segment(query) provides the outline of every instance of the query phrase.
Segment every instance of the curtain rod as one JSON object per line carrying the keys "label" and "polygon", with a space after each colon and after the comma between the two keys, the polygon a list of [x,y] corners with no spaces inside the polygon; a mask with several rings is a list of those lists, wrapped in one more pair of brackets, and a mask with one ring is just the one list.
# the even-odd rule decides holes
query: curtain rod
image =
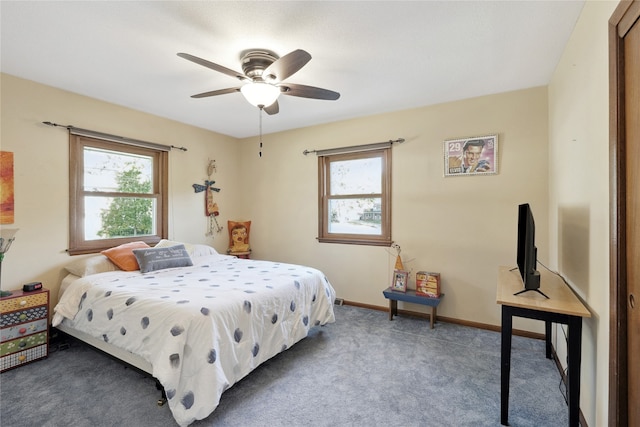
{"label": "curtain rod", "polygon": [[399,144],[405,142],[405,138],[398,138],[398,139],[382,142],[362,145],[354,146],[342,147],[329,149],[319,150],[304,150],[302,154],[306,155],[310,153],[316,153],[317,156],[321,156],[333,154],[337,154],[353,152],[369,151],[381,148],[385,148],[391,146],[394,142]]}
{"label": "curtain rod", "polygon": [[69,130],[70,133],[75,135],[86,136],[109,141],[121,143],[134,146],[148,148],[165,151],[170,151],[173,149],[177,149],[183,151],[187,151],[187,148],[183,147],[179,147],[172,145],[166,145],[123,137],[115,135],[89,130],[80,128],[70,125],[62,125],[46,121],[42,124],[55,127],[63,127]]}

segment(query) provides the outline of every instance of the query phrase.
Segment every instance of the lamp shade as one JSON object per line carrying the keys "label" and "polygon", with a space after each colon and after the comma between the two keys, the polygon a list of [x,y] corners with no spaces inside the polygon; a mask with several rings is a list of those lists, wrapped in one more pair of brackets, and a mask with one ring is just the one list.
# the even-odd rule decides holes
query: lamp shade
{"label": "lamp shade", "polygon": [[12,243],[15,239],[15,235],[19,229],[10,229],[2,228],[0,231],[0,254],[6,253],[9,249]]}
{"label": "lamp shade", "polygon": [[280,93],[279,88],[270,84],[259,82],[246,84],[241,87],[241,92],[249,103],[260,108],[269,106],[276,101]]}

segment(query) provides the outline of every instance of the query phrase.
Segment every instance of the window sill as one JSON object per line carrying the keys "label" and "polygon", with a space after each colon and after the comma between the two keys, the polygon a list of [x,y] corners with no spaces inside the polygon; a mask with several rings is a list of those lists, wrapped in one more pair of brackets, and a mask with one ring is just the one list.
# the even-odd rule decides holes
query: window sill
{"label": "window sill", "polygon": [[393,242],[392,240],[382,239],[344,238],[328,237],[330,238],[318,237],[317,240],[321,243],[328,243],[351,244],[358,245],[379,246],[383,246],[390,247]]}

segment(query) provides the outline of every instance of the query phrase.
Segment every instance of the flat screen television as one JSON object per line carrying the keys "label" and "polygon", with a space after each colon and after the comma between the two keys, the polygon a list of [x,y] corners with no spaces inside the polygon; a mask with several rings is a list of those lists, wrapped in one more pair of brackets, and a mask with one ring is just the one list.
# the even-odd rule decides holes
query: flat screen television
{"label": "flat screen television", "polygon": [[535,223],[532,211],[529,204],[520,204],[518,208],[518,227],[517,250],[517,265],[524,284],[524,289],[515,295],[528,291],[535,291],[545,296],[540,290],[540,274],[537,270],[537,249],[535,243]]}

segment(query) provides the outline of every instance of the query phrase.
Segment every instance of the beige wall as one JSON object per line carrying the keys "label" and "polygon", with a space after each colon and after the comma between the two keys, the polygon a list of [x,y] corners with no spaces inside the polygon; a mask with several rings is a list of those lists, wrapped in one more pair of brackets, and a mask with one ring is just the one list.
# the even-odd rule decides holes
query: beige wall
{"label": "beige wall", "polygon": [[52,290],[52,301],[57,301],[57,290],[62,273],[62,266],[71,259],[65,252],[68,242],[68,134],[66,129],[47,126],[40,122],[49,121],[164,144],[188,147],[187,153],[174,149],[170,154],[169,203],[169,236],[179,240],[209,244],[224,252],[229,241],[226,231],[212,239],[205,236],[207,228],[204,213],[204,196],[193,192],[192,183],[202,183],[206,177],[207,158],[217,159],[218,173],[212,177],[223,191],[218,194],[222,220],[234,215],[239,202],[236,168],[238,161],[237,140],[207,131],[10,76],[1,73],[1,117],[0,150],[14,152],[15,223],[2,227],[19,228],[14,244],[6,255],[2,270],[2,289],[17,289],[24,283],[38,280]]}
{"label": "beige wall", "polygon": [[[546,262],[548,258],[547,237],[548,146],[547,141],[547,90],[542,87],[335,123],[263,136],[263,156],[258,158],[258,143],[255,137],[242,142],[242,174],[244,178],[243,219],[252,219],[251,241],[255,256],[266,259],[308,264],[322,269],[336,289],[338,296],[347,300],[384,307],[388,305],[381,292],[390,284],[395,255],[389,248],[317,243],[317,157],[312,154],[304,156],[302,151],[379,142],[402,137],[407,141],[393,147],[392,220],[392,237],[401,247],[405,267],[412,272],[412,286],[417,270],[439,271],[442,276],[442,290],[447,295],[438,309],[438,315],[493,325],[500,325],[500,311],[495,299],[498,265],[516,265],[517,204],[531,202],[537,221],[539,255]],[[499,143],[499,174],[490,176],[443,177],[443,140],[485,135],[497,132]],[[415,311],[425,311],[423,306],[406,306]],[[531,328],[544,331],[535,321]],[[520,327],[528,321],[517,319]],[[268,117],[263,125],[268,129]]]}
{"label": "beige wall", "polygon": [[[2,74],[2,112],[1,149],[15,152],[16,223],[20,231],[4,265],[3,289],[16,289],[26,281],[40,280],[55,292],[62,274],[62,267],[70,258],[65,252],[68,236],[68,146],[66,130],[42,125],[46,120],[144,140],[187,147],[188,152],[172,151],[170,157],[170,237],[179,240],[208,243],[223,253],[227,245],[226,231],[212,239],[207,238],[202,196],[194,194],[191,184],[205,180],[206,158],[216,158],[218,169],[220,221],[252,219],[251,242],[255,257],[310,265],[324,270],[342,299],[385,307],[382,290],[389,285],[395,257],[388,248],[317,243],[317,158],[312,154],[304,157],[303,150],[384,141],[401,137],[407,142],[393,147],[393,239],[400,244],[406,268],[412,271],[428,270],[441,272],[445,299],[438,312],[443,316],[499,326],[499,308],[494,301],[497,265],[515,265],[517,203],[530,202],[537,216],[539,254],[543,260],[548,257],[547,236],[547,88],[536,88],[269,135],[265,135],[262,158],[255,138],[242,141]],[[499,175],[443,178],[443,140],[490,134],[499,134]],[[542,330],[534,321],[528,329]],[[425,310],[420,306],[407,306],[414,311]],[[527,328],[526,320],[516,327]]]}
{"label": "beige wall", "polygon": [[[589,426],[607,425],[609,340],[609,251],[608,84],[608,47],[607,22],[618,2],[610,1],[588,1],[585,6],[549,86],[550,184],[549,188],[550,262],[567,280],[586,303],[593,316],[583,322],[582,380],[581,407]],[[563,332],[558,329],[555,344],[561,361],[565,361],[566,349]]]}

